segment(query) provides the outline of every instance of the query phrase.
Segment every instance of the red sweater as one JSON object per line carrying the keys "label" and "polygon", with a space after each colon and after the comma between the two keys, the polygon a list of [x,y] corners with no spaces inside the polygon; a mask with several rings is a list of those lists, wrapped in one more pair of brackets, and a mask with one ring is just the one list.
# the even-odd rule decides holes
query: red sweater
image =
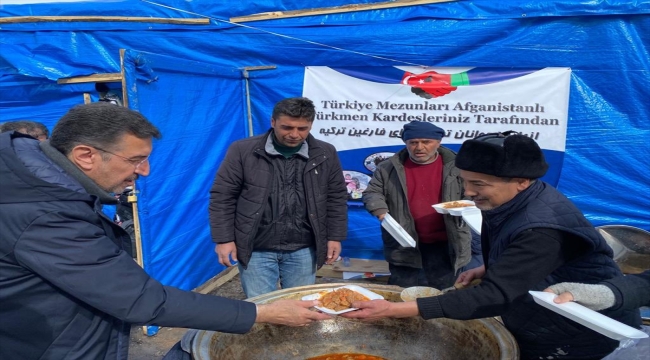
{"label": "red sweater", "polygon": [[436,204],[441,202],[442,194],[442,183],[443,165],[442,158],[439,156],[434,162],[424,165],[414,163],[409,157],[404,164],[406,180],[407,196],[410,212],[414,219],[416,231],[421,243],[432,243],[442,241],[447,241],[447,233],[442,215],[436,212],[432,205]]}

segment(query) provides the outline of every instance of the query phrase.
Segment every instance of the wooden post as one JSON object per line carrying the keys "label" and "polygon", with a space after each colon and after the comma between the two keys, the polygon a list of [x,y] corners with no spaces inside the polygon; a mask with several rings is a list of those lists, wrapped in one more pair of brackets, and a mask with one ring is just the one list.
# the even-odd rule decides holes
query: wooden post
{"label": "wooden post", "polygon": [[0,18],[0,24],[26,23],[43,22],[132,22],[155,23],[169,24],[190,25],[206,25],[210,24],[210,18],[167,18],[145,17],[104,16],[18,16],[16,17],[4,17]]}
{"label": "wooden post", "polygon": [[122,82],[122,73],[104,73],[102,74],[95,74],[87,76],[81,76],[66,78],[60,78],[57,80],[57,84],[64,84],[85,83],[94,82],[92,83],[105,82]]}
{"label": "wooden post", "polygon": [[[134,241],[136,250],[136,262],[144,269],[142,248],[142,244],[138,210],[137,199],[137,192],[135,182],[134,183],[131,194],[126,198],[132,207],[133,213],[134,239],[131,239]],[[128,96],[124,66],[124,61],[125,49],[120,49],[120,69],[122,89],[122,98],[123,106],[128,108],[129,101],[128,100]],[[143,335],[147,335],[147,326],[142,326]]]}
{"label": "wooden post", "polygon": [[374,10],[401,7],[421,5],[427,5],[436,3],[456,1],[457,0],[392,0],[394,1],[379,2],[363,4],[353,4],[331,7],[283,11],[268,12],[230,18],[230,22],[234,23],[238,23],[265,20],[300,17],[339,13]]}
{"label": "wooden post", "polygon": [[126,83],[124,65],[124,61],[125,49],[120,49],[120,73],[121,77],[122,93],[122,98],[123,106],[128,108],[129,103],[128,98],[127,87]]}

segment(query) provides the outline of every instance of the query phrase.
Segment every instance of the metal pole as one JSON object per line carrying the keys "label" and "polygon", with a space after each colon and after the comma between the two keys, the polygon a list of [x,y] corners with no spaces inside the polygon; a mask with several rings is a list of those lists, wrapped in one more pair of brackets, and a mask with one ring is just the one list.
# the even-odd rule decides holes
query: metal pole
{"label": "metal pole", "polygon": [[254,136],[253,124],[252,115],[252,108],[250,99],[249,76],[249,71],[264,70],[276,69],[278,67],[274,65],[268,66],[259,66],[247,67],[241,68],[245,83],[245,91],[247,111],[247,121],[249,137]]}

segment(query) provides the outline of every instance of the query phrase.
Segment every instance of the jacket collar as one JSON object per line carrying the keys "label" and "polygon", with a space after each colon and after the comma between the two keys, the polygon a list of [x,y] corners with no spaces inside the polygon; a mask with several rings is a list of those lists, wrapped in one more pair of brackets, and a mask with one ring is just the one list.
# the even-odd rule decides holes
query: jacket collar
{"label": "jacket collar", "polygon": [[536,197],[544,188],[542,180],[537,179],[525,190],[517,194],[514,198],[498,207],[487,211],[482,211],[482,214],[486,220],[486,222],[492,225],[498,225],[507,219],[511,214],[524,208],[528,203],[530,199]]}
{"label": "jacket collar", "polygon": [[[277,151],[274,146],[272,136],[273,138],[273,132],[270,130],[266,137],[266,141],[264,149],[270,155],[277,155],[281,156],[282,154]],[[306,141],[301,144],[301,148],[296,154],[306,159],[309,159],[309,145]]]}
{"label": "jacket collar", "polygon": [[[318,155],[322,152],[321,147],[318,142],[313,136],[314,135],[309,134],[304,144],[306,149],[305,153],[307,159],[313,158]],[[267,144],[270,139],[270,135],[274,129],[270,128],[266,134],[256,136],[261,140],[257,144],[255,153],[267,153],[266,148]],[[301,153],[305,149],[301,149]],[[302,153],[301,156],[305,156]]]}
{"label": "jacket collar", "polygon": [[102,204],[117,204],[117,199],[113,196],[101,188],[91,179],[86,175],[64,155],[55,148],[51,146],[49,140],[47,140],[39,143],[40,147],[44,154],[65,171],[69,176],[78,181],[88,194],[97,196]]}

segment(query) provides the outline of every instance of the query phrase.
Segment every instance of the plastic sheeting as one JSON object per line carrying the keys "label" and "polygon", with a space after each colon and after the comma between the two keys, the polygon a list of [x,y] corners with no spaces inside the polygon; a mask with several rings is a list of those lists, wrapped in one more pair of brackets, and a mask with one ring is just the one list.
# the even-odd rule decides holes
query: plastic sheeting
{"label": "plastic sheeting", "polygon": [[197,279],[205,280],[224,268],[217,262],[213,244],[210,240],[208,221],[208,206],[209,192],[215,173],[231,141],[246,136],[246,124],[244,120],[244,108],[241,101],[243,89],[239,70],[226,68],[159,55],[127,50],[125,57],[125,71],[132,75],[127,82],[129,105],[151,119],[163,134],[163,138],[156,142],[150,160],[152,175],[138,181],[136,188],[140,193],[138,202],[143,242],[143,257],[145,269],[163,283],[168,283],[187,289],[195,287]]}
{"label": "plastic sheeting", "polygon": [[[163,130],[163,139],[154,143],[151,175],[138,181],[145,270],[164,283],[188,289],[197,286],[223,269],[216,261],[207,223],[208,191],[216,170],[231,141],[247,136],[246,103],[242,67],[276,65],[277,69],[250,71],[250,90],[254,135],[268,130],[272,105],[281,98],[301,95],[304,66],[389,66],[411,64],[434,66],[471,66],[513,68],[555,66],[572,68],[567,147],[558,186],[595,225],[620,224],[650,229],[650,186],[646,177],[650,164],[648,113],[650,81],[650,1],[515,2],[463,1],[389,9],[246,23],[247,28],[218,21],[258,12],[301,9],[306,5],[298,1],[258,1],[253,9],[245,2],[173,1],[160,3],[213,18],[210,25],[183,25],[113,22],[50,22],[2,24],[0,35],[0,121],[30,118],[52,127],[60,117],[88,91],[96,99],[93,84],[56,85],[57,78],[119,71],[119,48],[127,49],[126,68],[130,106],[142,112]],[[0,16],[55,15],[190,17],[198,16],[136,0],[67,4],[7,5],[0,7]],[[344,244],[344,256],[381,258],[378,222],[369,220],[363,208],[350,208],[349,238]],[[310,2],[309,7],[339,6],[348,0]]]}

